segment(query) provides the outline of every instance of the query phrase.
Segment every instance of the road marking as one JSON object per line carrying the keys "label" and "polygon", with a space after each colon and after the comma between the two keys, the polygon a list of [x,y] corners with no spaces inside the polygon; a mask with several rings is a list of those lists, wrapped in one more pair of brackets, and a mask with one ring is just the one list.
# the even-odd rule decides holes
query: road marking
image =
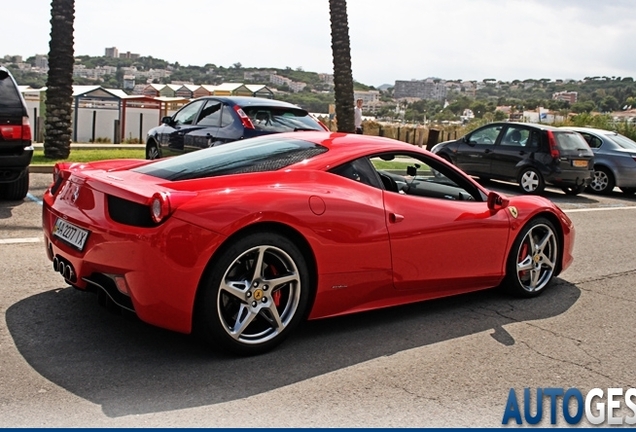
{"label": "road marking", "polygon": [[31,200],[35,202],[40,205],[43,205],[43,201],[39,199],[33,195],[29,193],[27,193],[26,197]]}
{"label": "road marking", "polygon": [[599,211],[620,210],[632,210],[636,209],[636,206],[623,206],[621,207],[608,207],[596,208],[576,209],[572,209],[562,210],[566,213],[585,212]]}
{"label": "road marking", "polygon": [[41,242],[41,238],[11,238],[7,239],[0,239],[0,244],[12,244],[31,243],[36,243]]}

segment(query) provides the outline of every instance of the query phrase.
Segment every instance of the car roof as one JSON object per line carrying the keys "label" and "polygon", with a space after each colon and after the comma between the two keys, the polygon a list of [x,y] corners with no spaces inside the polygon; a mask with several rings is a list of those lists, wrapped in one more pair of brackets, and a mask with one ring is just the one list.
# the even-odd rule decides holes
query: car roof
{"label": "car roof", "polygon": [[375,136],[354,134],[352,133],[312,131],[304,131],[300,132],[286,132],[275,135],[281,137],[305,140],[328,148],[330,151],[323,153],[312,158],[306,162],[306,167],[311,169],[320,167],[331,166],[336,166],[346,161],[371,154],[392,151],[411,152],[428,154],[434,157],[431,153],[414,145],[388,138]]}
{"label": "car roof", "polygon": [[564,126],[563,128],[566,129],[573,130],[579,132],[584,132],[595,133],[605,135],[616,135],[617,133],[618,132],[608,130],[588,127],[565,126]]}
{"label": "car roof", "polygon": [[212,99],[221,101],[232,106],[237,105],[241,107],[254,106],[259,106],[278,107],[302,109],[296,105],[286,102],[278,100],[265,98],[245,96],[211,96],[205,96],[200,99]]}
{"label": "car roof", "polygon": [[487,125],[498,125],[502,126],[511,125],[519,125],[537,129],[544,130],[549,130],[556,131],[560,130],[560,128],[540,123],[518,122],[494,122]]}

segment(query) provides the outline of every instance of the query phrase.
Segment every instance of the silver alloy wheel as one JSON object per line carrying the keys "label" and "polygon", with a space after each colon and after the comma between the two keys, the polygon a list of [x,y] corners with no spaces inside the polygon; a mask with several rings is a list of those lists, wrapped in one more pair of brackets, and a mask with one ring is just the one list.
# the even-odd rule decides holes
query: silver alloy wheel
{"label": "silver alloy wheel", "polygon": [[159,151],[156,145],[150,145],[147,150],[147,159],[151,160],[158,159],[159,157]]}
{"label": "silver alloy wheel", "polygon": [[521,176],[520,180],[520,184],[523,190],[530,193],[535,192],[539,187],[541,180],[538,175],[534,170],[526,170]]}
{"label": "silver alloy wheel", "polygon": [[597,192],[601,192],[605,191],[608,187],[609,183],[609,178],[606,172],[602,170],[595,170],[593,174],[592,180],[589,186],[593,191]]}
{"label": "silver alloy wheel", "polygon": [[251,345],[262,344],[278,336],[290,323],[298,310],[302,289],[299,271],[295,262],[286,252],[276,246],[260,245],[245,251],[234,260],[224,274],[218,292],[216,303],[218,316],[224,329],[230,337],[239,342]]}
{"label": "silver alloy wheel", "polygon": [[526,291],[531,293],[542,290],[550,281],[554,273],[558,256],[557,241],[554,231],[548,224],[537,224],[529,229],[520,243],[517,251],[516,268],[516,273],[517,279],[521,287]]}

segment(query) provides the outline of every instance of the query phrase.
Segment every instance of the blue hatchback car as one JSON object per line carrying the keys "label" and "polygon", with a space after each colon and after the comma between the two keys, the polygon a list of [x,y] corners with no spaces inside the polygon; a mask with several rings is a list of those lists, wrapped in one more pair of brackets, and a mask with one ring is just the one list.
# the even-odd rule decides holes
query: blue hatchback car
{"label": "blue hatchback car", "polygon": [[270,99],[254,97],[224,97],[210,96],[196,99],[184,106],[172,116],[164,117],[161,125],[149,130],[146,142],[146,159],[154,159],[215,146],[234,141],[266,134],[297,131],[324,131],[328,130],[324,125],[304,109],[286,102]]}

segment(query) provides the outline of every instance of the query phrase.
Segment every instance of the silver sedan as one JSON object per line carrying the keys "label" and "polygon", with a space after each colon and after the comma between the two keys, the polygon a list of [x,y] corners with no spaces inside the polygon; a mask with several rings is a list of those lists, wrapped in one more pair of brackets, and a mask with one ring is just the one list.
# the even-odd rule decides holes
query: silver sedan
{"label": "silver sedan", "polygon": [[599,193],[610,193],[616,186],[625,194],[634,194],[636,190],[636,142],[624,136],[613,131],[592,128],[576,127],[563,127],[567,129],[577,131],[585,138],[594,153],[594,172],[592,180],[588,188],[590,192]]}

